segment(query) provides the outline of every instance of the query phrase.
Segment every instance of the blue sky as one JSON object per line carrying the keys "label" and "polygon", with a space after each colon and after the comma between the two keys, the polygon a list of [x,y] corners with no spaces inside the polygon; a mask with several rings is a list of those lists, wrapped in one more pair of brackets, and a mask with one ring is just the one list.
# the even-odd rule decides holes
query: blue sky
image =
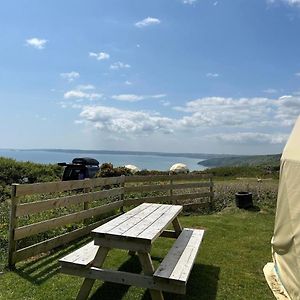
{"label": "blue sky", "polygon": [[115,0],[63,1],[11,0],[2,2],[0,13],[0,123],[1,137],[0,148],[65,148],[183,152],[201,152],[246,154],[277,153],[281,151],[300,111],[300,0],[167,0],[135,1]]}

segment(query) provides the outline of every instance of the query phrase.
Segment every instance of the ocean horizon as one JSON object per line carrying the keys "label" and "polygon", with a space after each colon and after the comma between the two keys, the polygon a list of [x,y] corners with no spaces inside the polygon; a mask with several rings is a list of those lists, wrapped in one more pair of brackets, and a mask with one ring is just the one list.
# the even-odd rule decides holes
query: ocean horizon
{"label": "ocean horizon", "polygon": [[146,152],[143,154],[136,154],[128,152],[124,153],[117,153],[113,151],[110,153],[95,153],[92,149],[89,153],[89,150],[81,151],[83,150],[69,150],[58,151],[52,150],[38,150],[4,149],[0,149],[0,157],[12,158],[18,161],[28,161],[36,163],[53,164],[60,162],[71,162],[74,157],[91,157],[97,159],[101,165],[103,163],[112,163],[115,167],[120,166],[124,166],[130,164],[137,166],[140,169],[168,171],[173,164],[178,163],[182,163],[186,164],[190,171],[199,170],[204,170],[207,168],[197,163],[205,160],[198,158],[183,157],[181,153],[178,153],[178,156],[172,154],[158,153],[150,154]]}

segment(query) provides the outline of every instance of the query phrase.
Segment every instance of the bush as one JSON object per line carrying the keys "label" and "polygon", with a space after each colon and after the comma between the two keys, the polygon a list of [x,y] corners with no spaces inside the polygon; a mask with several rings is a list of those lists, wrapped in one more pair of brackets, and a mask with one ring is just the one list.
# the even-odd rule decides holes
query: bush
{"label": "bush", "polygon": [[10,185],[13,183],[28,183],[45,182],[57,180],[61,179],[62,169],[60,166],[51,164],[38,164],[30,162],[19,162],[13,159],[8,158],[0,157],[0,202],[8,198],[10,194]]}
{"label": "bush", "polygon": [[112,163],[104,163],[100,166],[100,170],[96,175],[96,177],[117,177],[123,175],[127,176],[130,175],[131,175],[131,171],[128,169],[124,167],[118,167],[114,168]]}

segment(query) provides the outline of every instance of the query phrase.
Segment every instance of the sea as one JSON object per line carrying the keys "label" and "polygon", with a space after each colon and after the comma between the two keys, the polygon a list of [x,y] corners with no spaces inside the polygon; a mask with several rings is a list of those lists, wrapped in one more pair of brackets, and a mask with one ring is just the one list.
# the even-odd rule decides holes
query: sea
{"label": "sea", "polygon": [[4,149],[0,149],[0,157],[12,158],[18,161],[30,161],[35,163],[52,164],[60,162],[71,162],[74,157],[91,157],[96,159],[101,163],[112,163],[114,167],[127,165],[128,164],[134,165],[141,169],[165,171],[169,170],[172,165],[176,163],[181,163],[186,164],[190,171],[207,169],[205,167],[197,163],[204,159],[170,156],[148,155],[126,154],[113,153],[109,154],[99,154],[84,152],[86,153],[77,153],[72,151],[72,153],[35,150],[24,150]]}

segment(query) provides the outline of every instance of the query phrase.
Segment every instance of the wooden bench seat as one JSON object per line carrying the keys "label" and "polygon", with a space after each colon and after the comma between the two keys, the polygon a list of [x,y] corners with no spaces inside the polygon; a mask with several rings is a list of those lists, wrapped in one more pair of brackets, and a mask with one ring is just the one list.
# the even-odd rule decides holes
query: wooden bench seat
{"label": "wooden bench seat", "polygon": [[107,270],[94,267],[90,268],[93,262],[99,246],[95,245],[93,241],[69,254],[59,260],[62,267],[62,272],[71,275],[75,275],[87,278],[100,279],[107,281],[138,286],[140,287],[163,291],[180,294],[186,294],[186,285],[200,246],[204,234],[204,230],[184,228],[172,247],[158,268],[153,275],[145,275],[129,273],[118,271]]}
{"label": "wooden bench seat", "polygon": [[154,279],[157,283],[161,282],[166,283],[182,286],[182,294],[185,294],[185,287],[195,260],[204,234],[204,230],[196,229],[191,229],[185,228],[181,233],[172,247],[154,274]]}
{"label": "wooden bench seat", "polygon": [[77,268],[75,267],[81,268],[85,268],[90,267],[99,248],[99,246],[94,245],[93,241],[76,250],[62,258],[59,261],[62,267],[67,267]]}

